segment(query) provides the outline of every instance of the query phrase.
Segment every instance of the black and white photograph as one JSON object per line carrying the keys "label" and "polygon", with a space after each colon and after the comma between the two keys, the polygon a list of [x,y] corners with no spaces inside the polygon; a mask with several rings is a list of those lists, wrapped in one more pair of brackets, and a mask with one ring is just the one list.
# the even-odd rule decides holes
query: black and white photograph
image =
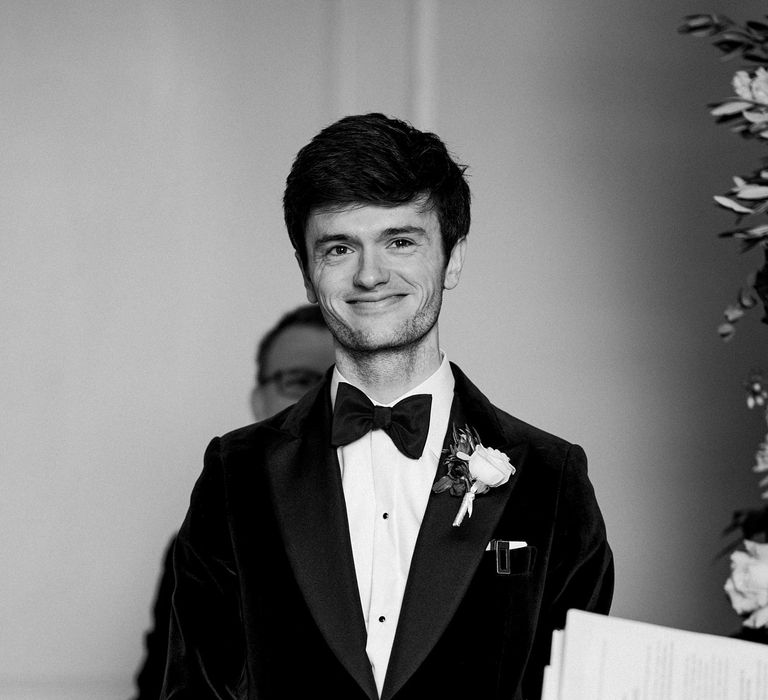
{"label": "black and white photograph", "polygon": [[680,0],[655,3],[620,0],[5,0],[0,3],[0,468],[0,696],[5,700],[657,700],[768,700],[768,2]]}

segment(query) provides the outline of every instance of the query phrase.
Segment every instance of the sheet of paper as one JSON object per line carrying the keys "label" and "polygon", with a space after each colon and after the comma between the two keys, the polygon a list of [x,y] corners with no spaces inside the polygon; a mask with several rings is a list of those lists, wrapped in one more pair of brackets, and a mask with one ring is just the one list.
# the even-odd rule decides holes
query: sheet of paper
{"label": "sheet of paper", "polygon": [[768,696],[768,646],[731,638],[693,632],[619,618],[572,610],[568,614],[561,642],[554,643],[548,682],[558,682],[558,694],[543,698],[545,700],[765,700]]}
{"label": "sheet of paper", "polygon": [[564,633],[561,629],[553,632],[550,657],[550,663],[545,669],[544,674],[541,700],[559,700],[560,672],[562,660],[563,637]]}

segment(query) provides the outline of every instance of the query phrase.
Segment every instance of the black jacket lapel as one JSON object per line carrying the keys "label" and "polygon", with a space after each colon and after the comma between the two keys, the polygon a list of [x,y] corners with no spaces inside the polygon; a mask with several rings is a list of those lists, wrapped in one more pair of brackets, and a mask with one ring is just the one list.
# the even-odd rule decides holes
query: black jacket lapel
{"label": "black jacket lapel", "polygon": [[[421,664],[435,644],[455,613],[468,587],[514,487],[522,465],[526,447],[525,443],[515,444],[514,440],[504,434],[491,404],[456,366],[452,365],[456,383],[450,421],[443,448],[451,442],[451,425],[459,427],[468,424],[477,430],[484,445],[506,452],[517,471],[507,483],[476,498],[472,517],[466,517],[461,526],[453,528],[452,523],[462,500],[446,492],[430,495],[414,551],[397,629],[382,696],[383,700],[391,698]],[[438,477],[444,473],[442,462],[438,467]]]}
{"label": "black jacket lapel", "polygon": [[286,439],[282,442],[276,441],[269,467],[275,507],[289,560],[308,607],[329,646],[347,670],[371,699],[377,698],[375,683],[366,653],[366,633],[357,584],[340,472],[336,451],[329,443],[331,416],[329,388],[326,380],[320,388],[303,399],[287,415],[282,427]]}

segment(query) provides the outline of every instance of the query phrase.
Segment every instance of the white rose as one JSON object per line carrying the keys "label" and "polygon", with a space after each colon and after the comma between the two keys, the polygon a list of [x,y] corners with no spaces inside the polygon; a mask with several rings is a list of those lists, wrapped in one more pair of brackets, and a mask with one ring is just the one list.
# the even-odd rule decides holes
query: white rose
{"label": "white rose", "polygon": [[764,105],[768,105],[768,72],[764,67],[759,67],[752,82],[751,89],[754,100]]}
{"label": "white rose", "polygon": [[515,469],[505,454],[493,448],[489,448],[478,445],[469,459],[468,467],[472,477],[491,487],[499,486],[507,482],[511,475],[515,473]]}
{"label": "white rose", "polygon": [[768,545],[746,540],[744,544],[746,552],[736,551],[731,554],[731,575],[724,587],[729,596],[734,610],[741,615],[751,615],[743,621],[746,626],[756,628],[768,626]]}
{"label": "white rose", "polygon": [[737,71],[734,76],[732,83],[734,90],[738,96],[745,100],[752,100],[753,96],[751,86],[752,81],[748,71]]}

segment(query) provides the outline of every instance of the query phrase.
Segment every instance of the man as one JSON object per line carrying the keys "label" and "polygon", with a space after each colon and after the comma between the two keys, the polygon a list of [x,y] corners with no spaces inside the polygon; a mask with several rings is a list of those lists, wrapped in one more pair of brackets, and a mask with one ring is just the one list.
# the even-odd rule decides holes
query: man
{"label": "man", "polygon": [[569,607],[608,612],[613,588],[612,557],[581,449],[497,410],[441,351],[437,326],[443,292],[458,285],[467,242],[470,194],[462,171],[437,137],[380,114],[349,116],[324,129],[296,155],[283,198],[285,218],[310,302],[318,303],[334,338],[336,365],[321,385],[272,419],[212,440],[175,550],[176,582],[164,698],[270,698],[394,699],[538,698],[553,629],[562,626]]}
{"label": "man", "polygon": [[[287,312],[262,338],[258,345],[255,358],[256,368],[255,382],[250,395],[251,410],[256,421],[261,421],[294,403],[310,389],[321,381],[325,372],[334,362],[333,343],[318,306],[306,304]],[[152,613],[154,623],[145,636],[146,655],[136,676],[136,700],[156,700],[162,687],[168,644],[168,630],[171,606],[171,597],[174,585],[172,558],[174,534],[166,550]]]}

